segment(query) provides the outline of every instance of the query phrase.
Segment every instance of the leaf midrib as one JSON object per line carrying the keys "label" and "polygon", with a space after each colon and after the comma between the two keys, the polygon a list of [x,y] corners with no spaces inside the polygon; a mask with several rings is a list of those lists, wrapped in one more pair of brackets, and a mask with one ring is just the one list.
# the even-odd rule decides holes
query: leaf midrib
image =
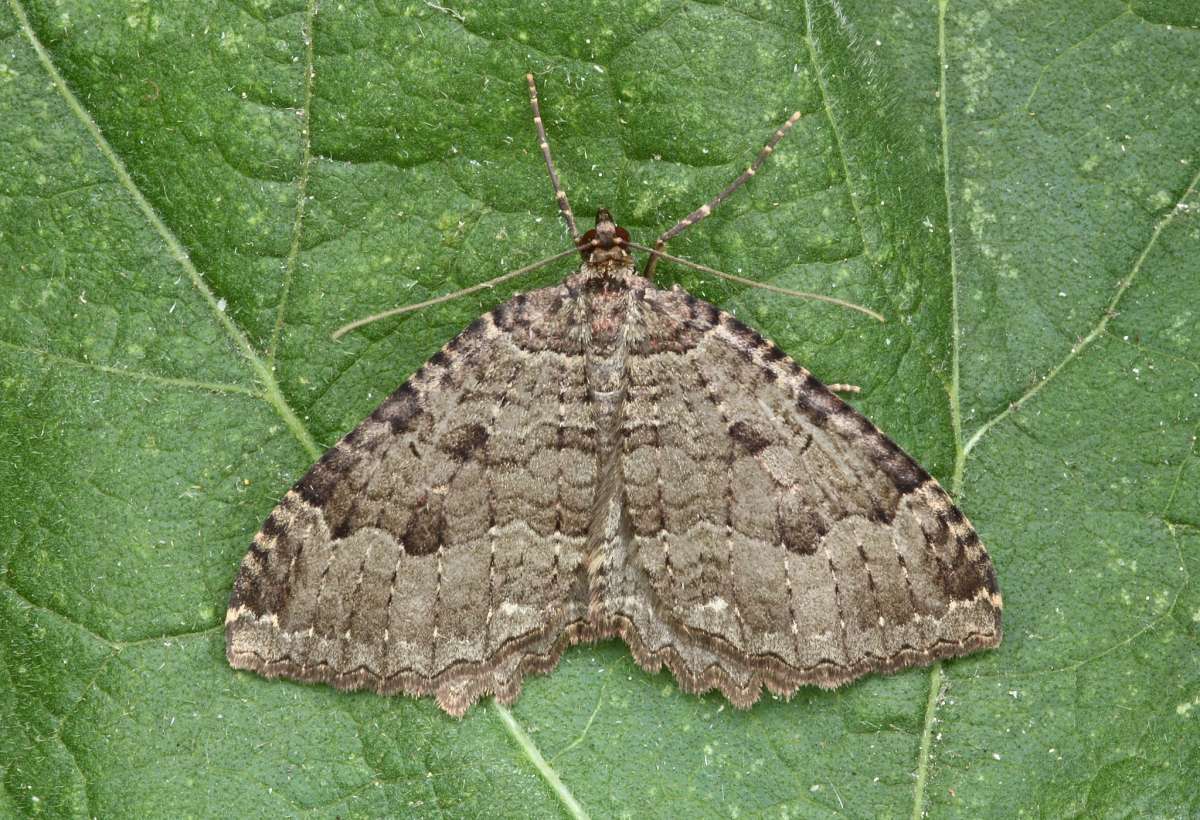
{"label": "leaf midrib", "polygon": [[[939,0],[937,21],[938,97],[938,112],[941,140],[941,158],[949,264],[951,308],[951,383],[948,390],[949,407],[955,456],[950,488],[952,496],[958,498],[965,469],[966,450],[963,445],[960,397],[960,330],[958,304],[958,279],[949,156],[949,134],[946,110],[947,85],[946,80],[947,57],[946,52],[945,21],[948,0]],[[911,817],[916,820],[923,816],[925,809],[925,791],[928,780],[933,741],[933,730],[943,685],[942,661],[935,661],[930,668],[928,692],[917,756]]]}

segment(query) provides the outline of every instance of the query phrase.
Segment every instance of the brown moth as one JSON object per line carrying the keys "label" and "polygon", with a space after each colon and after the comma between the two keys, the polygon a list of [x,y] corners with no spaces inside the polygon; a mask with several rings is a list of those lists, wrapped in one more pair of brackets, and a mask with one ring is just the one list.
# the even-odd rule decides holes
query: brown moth
{"label": "brown moth", "polygon": [[455,717],[489,692],[504,704],[517,700],[524,674],[552,670],[568,645],[620,636],[645,670],[669,668],[687,693],[719,689],[736,707],[750,707],[766,688],[786,698],[803,685],[835,687],[871,672],[889,672],[994,646],[1001,641],[1001,601],[992,564],[974,529],[934,479],[874,426],[768,340],[728,314],[678,288],[658,289],[649,277],[668,240],[701,218],[753,175],[799,115],[778,130],[750,167],[724,191],[659,238],[643,276],[635,271],[629,235],[602,209],[592,230],[580,237],[550,157],[531,74],[528,79],[538,135],[559,205],[584,263],[562,283],[516,296],[473,322],[320,459],[270,514],[242,562],[226,617],[227,656],[232,667],[351,689],[432,696]]}

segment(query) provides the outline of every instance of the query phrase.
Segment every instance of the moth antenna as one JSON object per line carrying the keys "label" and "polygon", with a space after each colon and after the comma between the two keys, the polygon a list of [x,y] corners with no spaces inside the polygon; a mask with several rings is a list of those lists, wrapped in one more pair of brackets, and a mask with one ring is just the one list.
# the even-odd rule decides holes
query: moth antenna
{"label": "moth antenna", "polygon": [[[884,316],[868,308],[851,302],[820,294],[782,288],[743,277],[723,272],[705,265],[665,253],[660,250],[656,252],[660,258],[679,264],[734,282],[780,294],[830,303],[860,312],[880,322],[885,322]],[[636,243],[627,241],[622,243],[639,251],[655,253],[655,249]]]}
{"label": "moth antenna", "polygon": [[528,84],[531,104],[540,147],[549,173],[557,203],[573,240],[578,244],[580,238],[571,208],[566,195],[562,187],[551,155],[538,101],[537,90],[533,73],[527,73],[526,78]]}
{"label": "moth antenna", "polygon": [[376,321],[410,312],[452,300],[482,290],[491,288],[504,282],[552,263],[561,259],[580,252],[577,246],[517,269],[506,273],[487,281],[418,303],[401,306],[351,322],[337,329],[332,335],[334,341],[349,332]]}
{"label": "moth antenna", "polygon": [[658,238],[655,243],[643,274],[644,278],[652,278],[659,257],[668,258],[661,251],[668,241],[689,227],[709,216],[715,208],[757,173],[758,169],[774,151],[776,146],[803,115],[798,110],[776,131],[760,151],[750,166],[722,191],[709,201],[677,223]]}

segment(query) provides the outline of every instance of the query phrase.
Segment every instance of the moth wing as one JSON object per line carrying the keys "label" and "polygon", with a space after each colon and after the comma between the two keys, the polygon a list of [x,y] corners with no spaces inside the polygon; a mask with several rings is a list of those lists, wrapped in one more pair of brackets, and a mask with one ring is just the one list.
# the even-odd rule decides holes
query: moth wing
{"label": "moth wing", "polygon": [[[580,456],[594,445],[595,432],[583,397],[586,387],[580,349],[563,349],[563,323],[571,322],[565,289],[554,287],[520,296],[482,317],[446,346],[318,461],[270,514],[242,562],[226,617],[227,656],[233,667],[346,689],[366,687],[384,693],[433,694],[445,710],[459,716],[482,695],[493,692],[505,703],[516,699],[524,673],[553,668],[565,646],[579,637],[586,611],[586,571],[581,562],[595,480],[594,457]],[[524,320],[533,312],[546,316],[539,324]]]}
{"label": "moth wing", "polygon": [[834,687],[873,671],[892,671],[997,645],[1001,638],[1001,600],[991,562],[973,527],[934,479],[879,430],[768,341],[730,315],[682,291],[650,289],[644,297],[642,342],[627,357],[630,379],[625,409],[624,475],[630,560],[610,584],[606,610],[644,667],[669,666],[687,691],[721,690],[739,707],[756,701],[763,685],[788,695],[804,684]]}

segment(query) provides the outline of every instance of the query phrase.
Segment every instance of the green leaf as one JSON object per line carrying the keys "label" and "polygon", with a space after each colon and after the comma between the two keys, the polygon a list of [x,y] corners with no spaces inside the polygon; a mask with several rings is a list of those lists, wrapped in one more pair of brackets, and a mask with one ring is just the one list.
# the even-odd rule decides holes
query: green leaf
{"label": "green leaf", "polygon": [[[1200,593],[1200,321],[1200,16],[1188,2],[989,3],[751,2],[562,5],[477,2],[223,4],[9,0],[0,15],[0,815],[75,816],[451,816],[1196,815],[1200,810]],[[570,650],[554,674],[532,679],[511,711],[485,701],[456,722],[425,699],[348,694],[233,672],[224,661],[221,620],[237,565],[261,519],[315,458],[472,318],[515,291],[553,282],[569,266],[370,327],[334,344],[328,333],[349,319],[476,283],[567,246],[536,146],[522,76],[537,72],[549,136],[577,214],[605,206],[643,243],[723,187],[793,109],[806,115],[751,185],[671,246],[675,253],[764,281],[853,300],[885,313],[885,326],[825,304],[781,298],[664,265],[661,276],[740,314],[824,379],[861,384],[857,405],[952,489],[990,547],[1006,598],[1006,642],[993,653],[735,711],[720,697],[681,695],[669,674],[645,675],[617,642]]]}

